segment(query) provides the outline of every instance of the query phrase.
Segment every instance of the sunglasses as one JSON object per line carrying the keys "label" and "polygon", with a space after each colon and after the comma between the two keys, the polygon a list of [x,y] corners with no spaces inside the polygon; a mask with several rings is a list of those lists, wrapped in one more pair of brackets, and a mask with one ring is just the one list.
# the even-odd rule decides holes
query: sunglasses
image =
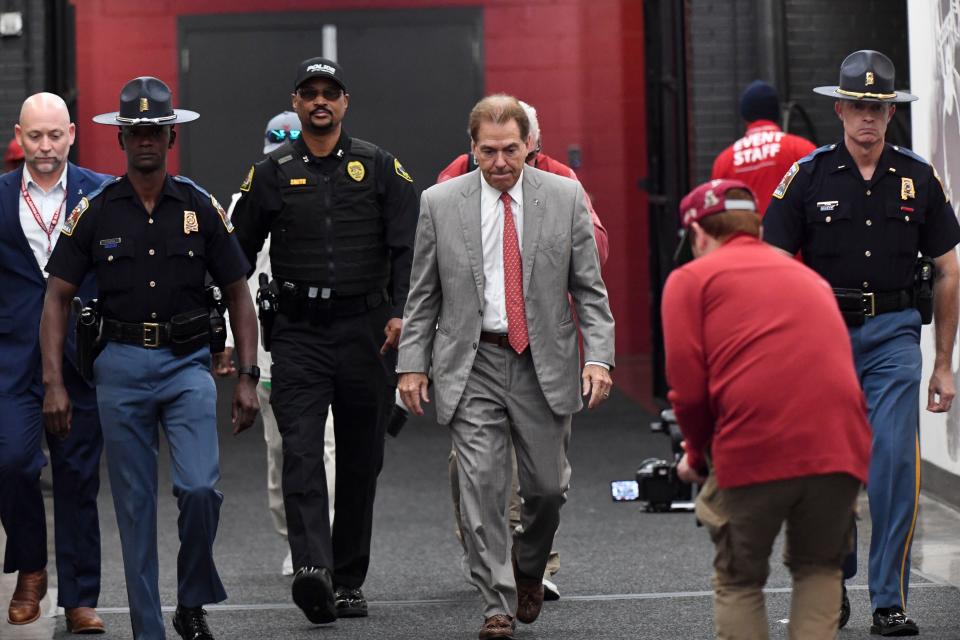
{"label": "sunglasses", "polygon": [[297,95],[303,100],[309,102],[317,98],[318,95],[322,95],[325,100],[330,101],[336,101],[342,96],[343,90],[338,87],[326,87],[321,90],[314,87],[301,87],[296,90]]}
{"label": "sunglasses", "polygon": [[266,132],[266,137],[269,142],[274,143],[280,143],[289,138],[292,141],[296,140],[301,136],[301,131],[299,130],[271,129]]}

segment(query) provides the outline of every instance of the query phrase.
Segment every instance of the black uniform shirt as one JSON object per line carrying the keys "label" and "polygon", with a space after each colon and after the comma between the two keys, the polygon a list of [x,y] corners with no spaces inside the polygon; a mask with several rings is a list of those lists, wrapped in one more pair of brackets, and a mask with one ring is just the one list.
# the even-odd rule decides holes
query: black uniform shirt
{"label": "black uniform shirt", "polygon": [[[415,235],[419,212],[418,197],[411,178],[392,154],[378,147],[376,154],[375,187],[385,226],[385,242],[390,251],[391,271],[390,296],[393,303],[392,317],[401,317],[408,293]],[[269,158],[265,158],[252,167],[241,189],[242,195],[234,207],[232,218],[237,230],[237,237],[250,264],[255,264],[257,255],[270,231],[273,218],[283,207],[278,182],[276,164]],[[328,156],[320,157],[312,155],[301,137],[292,142],[293,147],[309,170],[319,176],[332,174],[342,163],[343,156],[350,147],[350,137],[343,131],[335,148]]]}
{"label": "black uniform shirt", "polygon": [[229,226],[229,222],[214,198],[185,178],[167,176],[153,213],[149,215],[126,177],[116,179],[82,201],[67,220],[48,265],[49,274],[78,285],[88,271],[95,268],[104,317],[127,322],[168,322],[173,315],[208,306],[204,284],[207,271],[222,288],[244,278],[249,266]]}
{"label": "black uniform shirt", "polygon": [[960,242],[960,226],[932,166],[908,149],[886,144],[870,181],[864,180],[843,142],[819,148],[793,166],[778,186],[763,221],[764,240],[791,253],[801,252],[804,262],[827,280],[833,287],[861,289],[872,293],[912,288],[917,254],[940,257]]}

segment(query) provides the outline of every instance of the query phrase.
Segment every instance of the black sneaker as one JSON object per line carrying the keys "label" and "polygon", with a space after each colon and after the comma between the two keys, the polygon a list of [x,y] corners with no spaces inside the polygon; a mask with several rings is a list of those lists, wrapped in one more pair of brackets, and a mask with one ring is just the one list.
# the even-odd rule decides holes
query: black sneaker
{"label": "black sneaker", "polygon": [[851,608],[845,584],[842,584],[842,596],[840,614],[838,628],[843,629],[847,624],[851,614]]}
{"label": "black sneaker", "polygon": [[873,612],[873,623],[870,630],[870,634],[891,637],[914,636],[919,635],[918,625],[906,615],[902,608],[898,607],[892,607],[890,608],[879,608]]}
{"label": "black sneaker", "polygon": [[329,570],[325,568],[311,567],[303,567],[296,572],[292,585],[292,595],[294,602],[304,613],[308,620],[315,624],[323,624],[335,621],[337,617],[331,577]]}
{"label": "black sneaker", "polygon": [[207,614],[205,610],[201,607],[197,607],[191,608],[180,605],[178,605],[173,617],[173,623],[175,631],[185,640],[215,640],[207,625],[205,618]]}
{"label": "black sneaker", "polygon": [[337,616],[341,618],[362,617],[368,617],[368,603],[360,588],[350,588],[339,586],[335,590],[335,600]]}

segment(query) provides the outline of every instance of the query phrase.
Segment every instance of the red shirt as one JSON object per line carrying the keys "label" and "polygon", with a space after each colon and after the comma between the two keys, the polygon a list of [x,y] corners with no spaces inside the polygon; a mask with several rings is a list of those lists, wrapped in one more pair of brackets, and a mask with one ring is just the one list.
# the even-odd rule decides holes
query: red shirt
{"label": "red shirt", "polygon": [[687,443],[688,460],[695,469],[705,470],[705,454],[709,449],[718,486],[727,488],[811,475],[846,473],[866,483],[871,443],[871,428],[867,418],[866,405],[855,370],[850,339],[829,285],[812,270],[750,236],[738,235],[711,253],[672,272],[664,288],[662,308],[667,378],[672,388],[668,395]]}
{"label": "red shirt", "polygon": [[761,209],[761,215],[768,207],[774,190],[793,163],[815,150],[815,146],[804,138],[784,132],[773,121],[759,120],[748,124],[745,135],[718,155],[713,165],[711,179],[737,179],[743,181],[753,190]]}
{"label": "red shirt", "polygon": [[[607,259],[609,251],[607,232],[594,209],[589,195],[584,191],[587,207],[593,221],[595,240],[598,250],[600,265],[604,265]],[[543,153],[538,153],[532,165],[536,168],[574,180],[578,179],[573,169]],[[469,158],[467,154],[463,154],[455,159],[444,169],[439,174],[437,180],[438,184],[450,179],[465,174],[477,167],[468,167]]]}

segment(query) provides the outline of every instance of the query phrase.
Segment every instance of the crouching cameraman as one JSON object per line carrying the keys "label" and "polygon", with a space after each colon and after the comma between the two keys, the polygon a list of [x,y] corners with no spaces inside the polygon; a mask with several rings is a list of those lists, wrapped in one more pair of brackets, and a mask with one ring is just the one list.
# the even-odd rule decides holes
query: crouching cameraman
{"label": "crouching cameraman", "polygon": [[871,435],[863,396],[856,377],[849,338],[830,287],[815,272],[761,242],[756,200],[746,185],[735,180],[715,180],[697,187],[680,203],[684,240],[696,260],[673,271],[666,284],[662,305],[669,397],[685,440],[685,454],[678,465],[678,474],[684,481],[704,483],[696,504],[697,517],[707,528],[716,547],[714,589],[716,636],[723,639],[767,639],[769,629],[762,590],[768,576],[771,547],[782,525],[786,523],[785,563],[794,578],[789,638],[832,638],[838,626],[842,563],[851,546],[856,495],[867,476]]}

